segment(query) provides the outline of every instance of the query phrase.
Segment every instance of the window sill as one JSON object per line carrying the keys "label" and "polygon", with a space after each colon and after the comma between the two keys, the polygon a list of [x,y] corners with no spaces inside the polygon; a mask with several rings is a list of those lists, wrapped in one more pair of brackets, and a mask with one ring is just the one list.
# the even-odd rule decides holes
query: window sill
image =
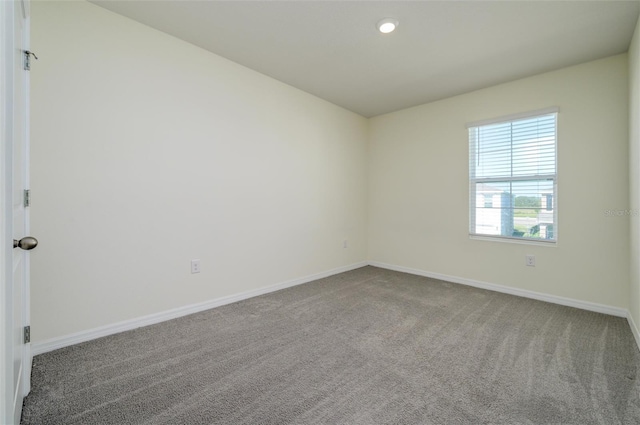
{"label": "window sill", "polygon": [[470,234],[469,239],[476,240],[493,242],[506,243],[511,243],[527,245],[533,245],[549,247],[557,247],[557,240],[552,241],[538,240],[526,239],[514,237],[500,237],[492,236],[476,235]]}

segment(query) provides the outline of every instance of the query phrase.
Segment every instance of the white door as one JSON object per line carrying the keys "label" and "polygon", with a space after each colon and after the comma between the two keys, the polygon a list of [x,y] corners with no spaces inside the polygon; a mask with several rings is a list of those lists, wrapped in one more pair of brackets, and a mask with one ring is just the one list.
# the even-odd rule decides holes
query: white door
{"label": "white door", "polygon": [[[0,423],[19,424],[23,399],[30,389],[31,356],[29,344],[24,341],[24,328],[29,324],[29,254],[27,249],[33,248],[35,240],[24,239],[29,233],[29,217],[25,202],[25,191],[28,187],[29,131],[29,81],[28,72],[25,68],[25,52],[29,50],[29,0],[0,1],[1,48],[0,87],[1,108],[0,123],[0,164],[1,170],[0,201],[2,205],[0,212],[2,216],[1,245],[2,287],[0,291],[1,309],[0,319],[1,353],[0,384],[2,391]],[[16,248],[14,240],[21,241]]]}

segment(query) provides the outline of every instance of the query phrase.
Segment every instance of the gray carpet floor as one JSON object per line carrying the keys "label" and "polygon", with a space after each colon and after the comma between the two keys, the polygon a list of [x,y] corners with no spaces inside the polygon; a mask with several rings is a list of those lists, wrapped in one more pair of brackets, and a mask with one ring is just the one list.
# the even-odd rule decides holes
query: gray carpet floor
{"label": "gray carpet floor", "polygon": [[204,312],[69,347],[34,357],[31,394],[24,401],[22,424],[477,424],[640,424],[640,356],[625,319],[371,267],[363,268]]}

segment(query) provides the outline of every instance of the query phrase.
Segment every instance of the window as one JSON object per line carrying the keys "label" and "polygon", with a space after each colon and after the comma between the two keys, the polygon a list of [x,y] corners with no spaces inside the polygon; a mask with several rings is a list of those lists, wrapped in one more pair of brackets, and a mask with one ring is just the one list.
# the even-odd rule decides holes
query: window
{"label": "window", "polygon": [[557,234],[556,166],[556,136],[557,108],[511,118],[468,125],[469,139],[470,235],[555,242]]}
{"label": "window", "polygon": [[493,206],[493,199],[491,195],[484,195],[484,207],[487,208],[492,208]]}

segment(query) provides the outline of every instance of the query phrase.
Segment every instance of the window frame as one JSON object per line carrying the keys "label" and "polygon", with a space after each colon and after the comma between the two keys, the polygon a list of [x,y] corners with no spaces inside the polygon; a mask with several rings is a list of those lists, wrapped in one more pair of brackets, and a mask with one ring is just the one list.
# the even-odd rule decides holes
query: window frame
{"label": "window frame", "polygon": [[[549,246],[556,246],[559,238],[558,225],[558,130],[559,110],[558,106],[543,109],[479,121],[471,122],[466,124],[467,131],[468,163],[469,200],[468,209],[469,216],[468,231],[470,239],[515,243],[531,244]],[[554,125],[554,167],[555,171],[552,177],[547,174],[503,177],[489,178],[478,178],[472,177],[471,154],[472,156],[470,129],[495,124],[505,124],[517,121],[551,114],[555,114]],[[476,184],[481,183],[490,184],[491,182],[510,183],[526,181],[539,181],[542,180],[552,181],[553,193],[551,211],[553,215],[553,239],[534,238],[476,233]],[[540,211],[544,210],[541,205]]]}

